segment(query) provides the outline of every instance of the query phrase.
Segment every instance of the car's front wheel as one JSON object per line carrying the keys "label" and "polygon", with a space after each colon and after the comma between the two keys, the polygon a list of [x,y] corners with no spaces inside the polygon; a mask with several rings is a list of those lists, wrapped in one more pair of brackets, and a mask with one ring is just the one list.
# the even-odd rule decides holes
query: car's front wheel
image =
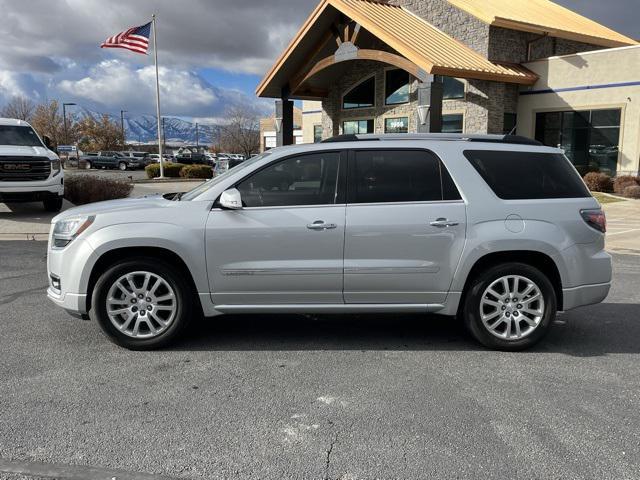
{"label": "car's front wheel", "polygon": [[554,287],[547,276],[538,269],[526,264],[518,263],[505,263],[493,267],[475,277],[469,286],[463,305],[463,321],[474,338],[487,347],[500,350],[515,351],[526,349],[541,340],[548,330],[556,315],[557,303]]}
{"label": "car's front wheel", "polygon": [[92,168],[92,165],[90,161],[86,161],[85,164],[85,169],[89,170],[90,169]]}
{"label": "car's front wheel", "polygon": [[127,166],[125,162],[120,162],[118,165],[119,170],[123,171],[127,170]]}
{"label": "car's front wheel", "polygon": [[174,341],[182,332],[190,320],[192,312],[192,292],[186,279],[172,266],[158,259],[144,258],[135,260],[125,260],[115,265],[102,274],[95,285],[92,297],[92,314],[108,337],[116,344],[132,350],[148,350],[163,347]]}

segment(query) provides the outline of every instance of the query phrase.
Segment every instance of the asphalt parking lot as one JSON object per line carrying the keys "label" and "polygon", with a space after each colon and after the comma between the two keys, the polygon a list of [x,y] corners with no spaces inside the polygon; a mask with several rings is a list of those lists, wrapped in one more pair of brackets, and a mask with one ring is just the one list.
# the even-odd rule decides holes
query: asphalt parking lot
{"label": "asphalt parking lot", "polygon": [[171,350],[132,353],[108,343],[93,322],[77,320],[54,308],[45,297],[45,244],[41,242],[0,242],[0,473],[0,478],[13,479],[35,477],[145,479],[144,473],[194,479],[374,479],[424,478],[567,479],[639,479],[640,473],[640,256],[615,254],[614,288],[605,303],[562,314],[547,338],[536,349],[518,354],[487,351],[469,339],[455,320],[421,316],[226,316],[195,324],[184,341]]}

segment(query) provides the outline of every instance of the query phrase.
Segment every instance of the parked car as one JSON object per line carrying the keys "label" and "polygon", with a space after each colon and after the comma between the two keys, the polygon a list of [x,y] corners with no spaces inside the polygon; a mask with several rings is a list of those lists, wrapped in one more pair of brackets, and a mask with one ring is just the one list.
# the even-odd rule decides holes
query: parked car
{"label": "parked car", "polygon": [[58,212],[62,206],[64,191],[64,174],[59,157],[52,151],[49,138],[45,136],[41,139],[30,125],[26,122],[18,119],[0,118],[0,202],[42,202],[45,210],[52,212]]}
{"label": "parked car", "polygon": [[128,162],[127,167],[133,169],[144,169],[145,167],[153,162],[148,152],[128,151],[119,152],[122,156],[126,158]]}
{"label": "parked car", "polygon": [[[131,349],[151,349],[172,343],[194,316],[243,313],[344,313],[415,312],[459,316],[474,337],[488,347],[505,350],[521,350],[537,343],[550,329],[557,312],[603,301],[611,286],[611,257],[604,251],[605,215],[568,159],[557,149],[515,136],[405,135],[348,135],[323,143],[277,148],[253,158],[182,195],[119,200],[77,207],[54,218],[48,251],[49,298],[70,313],[94,318],[113,342]],[[287,187],[273,180],[287,176]]]}
{"label": "parked car", "polygon": [[[160,159],[160,155],[158,154],[149,154],[149,158],[151,161],[151,163],[159,163]],[[171,155],[167,154],[163,154],[164,163],[165,162],[169,162],[170,164],[173,160],[173,158]]]}
{"label": "parked car", "polygon": [[131,161],[119,152],[111,151],[102,151],[98,152],[89,152],[82,155],[79,161],[79,167],[87,169],[96,168],[127,170],[127,168],[135,168],[131,165]]}

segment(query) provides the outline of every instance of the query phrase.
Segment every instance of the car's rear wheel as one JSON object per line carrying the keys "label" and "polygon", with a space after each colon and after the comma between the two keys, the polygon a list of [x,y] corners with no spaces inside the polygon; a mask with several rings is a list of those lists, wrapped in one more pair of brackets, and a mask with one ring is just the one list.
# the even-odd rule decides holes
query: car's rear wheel
{"label": "car's rear wheel", "polygon": [[192,312],[192,292],[186,279],[173,267],[158,259],[145,258],[136,260],[127,260],[115,265],[101,275],[95,286],[92,297],[92,314],[108,337],[116,344],[132,350],[148,350],[163,347],[174,341],[182,332],[190,320]]}
{"label": "car's rear wheel", "polygon": [[58,212],[61,210],[63,203],[63,197],[55,197],[53,198],[48,198],[43,201],[43,206],[45,211],[50,212]]}
{"label": "car's rear wheel", "polygon": [[120,162],[118,165],[119,170],[123,171],[127,170],[127,166],[125,162]]}
{"label": "car's rear wheel", "polygon": [[554,287],[548,277],[539,270],[527,264],[515,263],[506,263],[492,267],[474,278],[468,288],[462,310],[464,323],[474,338],[487,347],[507,351],[516,351],[528,348],[540,341],[548,331],[551,324],[556,315],[557,303]]}

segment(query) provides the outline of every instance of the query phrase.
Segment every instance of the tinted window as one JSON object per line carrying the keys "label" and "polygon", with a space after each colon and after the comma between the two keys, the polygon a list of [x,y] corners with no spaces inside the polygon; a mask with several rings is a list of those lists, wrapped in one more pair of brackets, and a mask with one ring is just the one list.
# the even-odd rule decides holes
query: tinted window
{"label": "tinted window", "polygon": [[375,77],[371,77],[358,85],[346,94],[344,95],[343,102],[343,109],[361,108],[374,106],[375,102]]}
{"label": "tinted window", "polygon": [[442,116],[442,133],[463,133],[463,123],[464,119],[463,114],[446,114]]}
{"label": "tinted window", "polygon": [[408,117],[400,117],[396,118],[385,118],[385,133],[408,133]]}
{"label": "tinted window", "polygon": [[249,207],[312,205],[332,204],[336,202],[340,153],[336,152],[323,152],[301,156],[293,157],[271,165],[242,181],[236,188],[240,191],[244,206]]}
{"label": "tinted window", "polygon": [[25,126],[10,126],[6,125],[4,126],[0,126],[0,145],[17,146],[35,146],[42,147],[43,145],[38,137],[31,127]]}
{"label": "tinted window", "polygon": [[[351,171],[349,187],[350,203],[412,202],[423,201],[437,201],[460,198],[456,188],[448,174],[437,157],[428,152],[422,151],[401,150],[389,151],[356,151]],[[441,170],[445,173],[441,177]]]}
{"label": "tinted window", "polygon": [[509,200],[526,199],[561,198],[569,198],[588,197],[590,194],[583,182],[564,155],[549,153],[497,151],[464,151],[465,156],[492,189],[498,197]]}
{"label": "tinted window", "polygon": [[386,71],[385,78],[385,103],[389,105],[407,103],[409,100],[409,83],[410,81],[408,72],[398,69]]}
{"label": "tinted window", "polygon": [[443,100],[454,99],[464,99],[465,95],[465,86],[463,82],[454,78],[450,77],[441,77],[443,84]]}
{"label": "tinted window", "polygon": [[371,118],[367,120],[361,120],[343,121],[343,134],[361,134],[374,133],[374,122]]}

